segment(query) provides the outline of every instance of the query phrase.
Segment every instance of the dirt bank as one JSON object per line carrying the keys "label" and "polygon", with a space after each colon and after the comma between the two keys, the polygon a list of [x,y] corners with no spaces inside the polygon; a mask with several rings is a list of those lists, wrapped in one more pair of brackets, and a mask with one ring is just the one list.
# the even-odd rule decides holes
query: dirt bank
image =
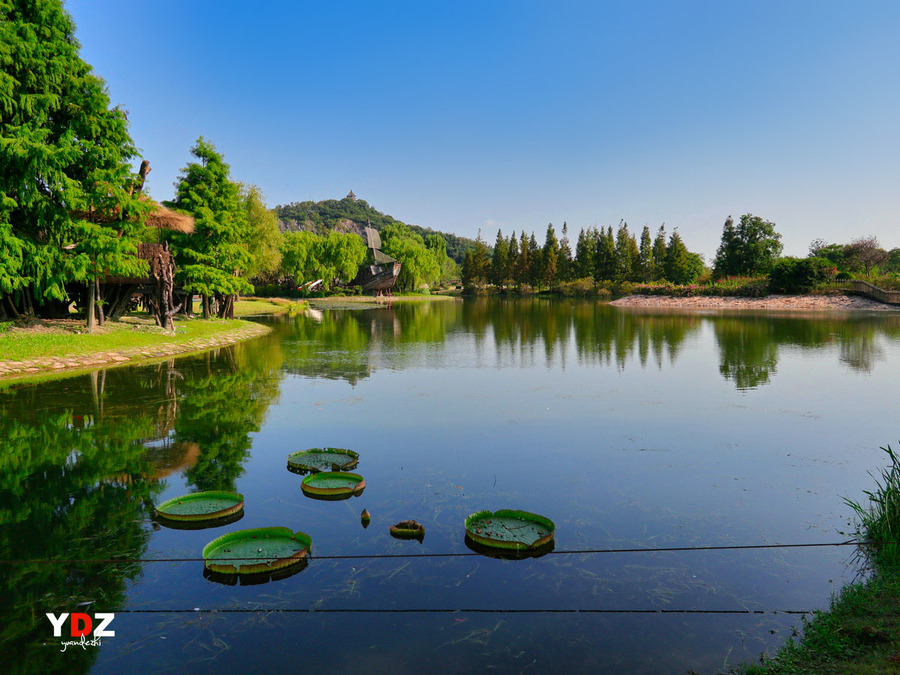
{"label": "dirt bank", "polygon": [[678,298],[663,296],[631,295],[612,302],[612,306],[638,308],[657,308],[719,310],[758,310],[791,311],[860,311],[899,312],[900,307],[886,304],[859,296],[839,294],[835,295],[773,295],[757,298],[723,297],[694,297]]}

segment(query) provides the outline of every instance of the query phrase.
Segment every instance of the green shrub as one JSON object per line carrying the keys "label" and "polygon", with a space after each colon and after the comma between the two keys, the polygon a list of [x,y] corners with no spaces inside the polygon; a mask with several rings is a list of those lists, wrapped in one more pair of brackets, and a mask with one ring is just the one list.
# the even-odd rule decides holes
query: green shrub
{"label": "green shrub", "polygon": [[806,293],[816,286],[828,281],[831,277],[832,266],[825,260],[818,258],[802,258],[785,257],[777,260],[772,267],[769,274],[769,286],[772,291],[784,293]]}
{"label": "green shrub", "polygon": [[2,334],[11,331],[13,326],[13,322],[9,321],[7,322],[0,322],[0,334]]}

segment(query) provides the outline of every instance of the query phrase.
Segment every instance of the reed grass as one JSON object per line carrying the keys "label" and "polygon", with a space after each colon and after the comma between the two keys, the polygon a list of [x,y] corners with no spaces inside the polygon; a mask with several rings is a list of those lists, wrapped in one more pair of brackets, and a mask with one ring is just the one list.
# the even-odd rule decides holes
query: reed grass
{"label": "reed grass", "polygon": [[900,562],[900,458],[889,445],[881,448],[890,457],[890,464],[880,470],[879,475],[869,472],[876,484],[876,489],[863,491],[870,501],[867,507],[846,497],[844,502],[853,509],[859,520],[857,533],[877,563],[893,565]]}

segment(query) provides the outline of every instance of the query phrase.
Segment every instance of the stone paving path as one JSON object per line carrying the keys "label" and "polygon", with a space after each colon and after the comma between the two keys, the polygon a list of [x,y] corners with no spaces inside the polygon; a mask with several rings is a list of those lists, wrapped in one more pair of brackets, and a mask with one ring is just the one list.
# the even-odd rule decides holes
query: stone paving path
{"label": "stone paving path", "polygon": [[234,331],[230,331],[216,336],[191,340],[185,342],[151,345],[104,352],[96,352],[80,355],[63,355],[19,361],[0,360],[0,379],[23,377],[38,374],[113,365],[129,362],[134,362],[206,350],[228,345],[267,334],[272,329],[260,324],[253,324]]}

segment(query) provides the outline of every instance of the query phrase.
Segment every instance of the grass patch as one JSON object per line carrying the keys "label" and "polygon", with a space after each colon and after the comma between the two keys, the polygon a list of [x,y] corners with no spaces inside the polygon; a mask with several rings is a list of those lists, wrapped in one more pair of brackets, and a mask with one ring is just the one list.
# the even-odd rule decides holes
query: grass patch
{"label": "grass patch", "polygon": [[805,622],[803,638],[799,641],[790,640],[778,653],[775,658],[758,666],[746,666],[742,672],[754,674],[761,673],[838,673],[863,674],[900,672],[900,615],[897,610],[900,596],[900,571],[897,567],[881,568],[869,581],[848,586],[833,601],[830,610],[816,613],[813,619]]}
{"label": "grass patch", "polygon": [[246,297],[235,302],[234,307],[234,311],[235,317],[241,317],[265,314],[275,314],[292,313],[306,309],[309,305],[304,301],[300,301],[282,298],[268,298]]}
{"label": "grass patch", "polygon": [[11,330],[0,334],[0,360],[20,361],[46,357],[84,356],[96,353],[172,344],[176,345],[213,337],[251,325],[246,321],[198,320],[175,320],[176,333],[173,335],[155,326],[151,320],[143,317],[127,317],[122,322],[110,322],[93,334],[87,333],[83,322],[70,320],[56,321],[43,321],[27,327],[15,327]]}

